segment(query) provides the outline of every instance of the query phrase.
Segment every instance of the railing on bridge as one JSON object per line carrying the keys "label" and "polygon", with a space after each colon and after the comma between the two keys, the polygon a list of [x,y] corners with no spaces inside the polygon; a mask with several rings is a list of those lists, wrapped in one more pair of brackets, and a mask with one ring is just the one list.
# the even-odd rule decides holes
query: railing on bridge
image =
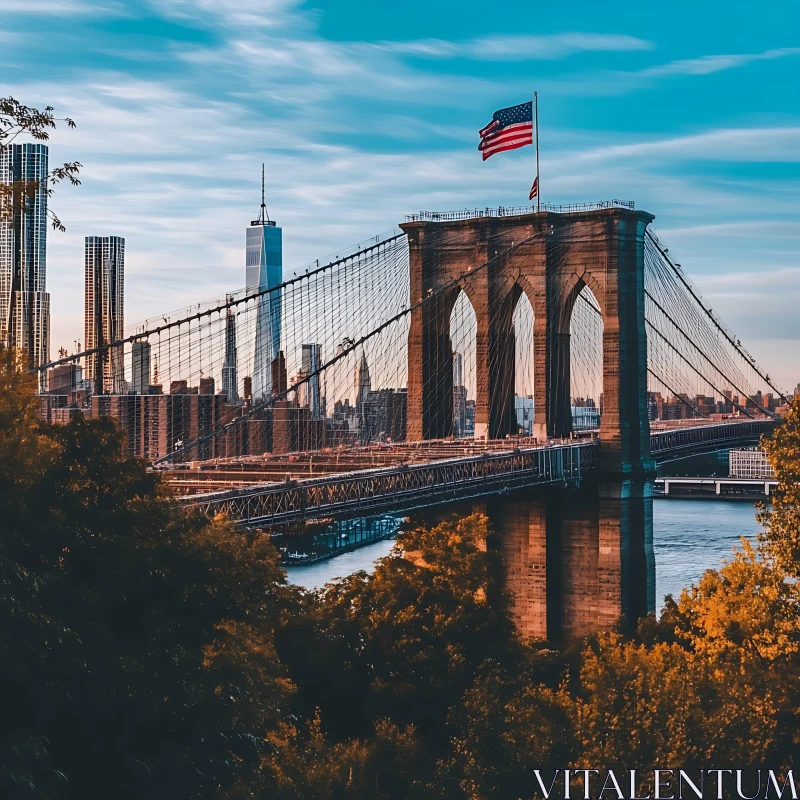
{"label": "railing on bridge", "polygon": [[198,508],[206,516],[225,515],[243,526],[264,526],[317,518],[336,518],[367,515],[394,510],[408,510],[451,500],[471,498],[524,486],[579,481],[583,472],[596,466],[598,451],[596,442],[576,441],[562,444],[488,453],[476,456],[370,470],[247,488],[181,498],[181,505]]}
{"label": "railing on bridge", "polygon": [[711,452],[715,449],[722,449],[728,446],[744,445],[749,442],[757,443],[761,436],[772,432],[777,422],[772,419],[737,422],[662,431],[651,434],[651,453],[656,461],[666,461],[679,458],[697,452]]}
{"label": "railing on bridge", "polygon": [[[365,516],[392,511],[406,511],[435,504],[493,494],[522,487],[574,482],[597,467],[599,462],[599,442],[593,440],[563,440],[549,444],[503,450],[489,449],[484,453],[420,463],[408,463],[379,468],[363,469],[320,477],[265,483],[258,485],[184,497],[178,500],[185,507],[194,507],[207,516],[225,515],[243,526],[267,526],[314,519]],[[704,452],[754,442],[774,429],[775,420],[759,420],[703,426],[654,433],[650,436],[652,455],[658,463]]]}
{"label": "railing on bridge", "polygon": [[634,201],[624,201],[616,199],[591,203],[563,204],[543,204],[537,209],[536,205],[477,209],[465,209],[457,211],[445,212],[419,211],[421,212],[404,216],[406,222],[427,221],[450,221],[472,219],[486,217],[507,217],[531,214],[538,211],[565,214],[576,213],[612,208],[634,209]]}

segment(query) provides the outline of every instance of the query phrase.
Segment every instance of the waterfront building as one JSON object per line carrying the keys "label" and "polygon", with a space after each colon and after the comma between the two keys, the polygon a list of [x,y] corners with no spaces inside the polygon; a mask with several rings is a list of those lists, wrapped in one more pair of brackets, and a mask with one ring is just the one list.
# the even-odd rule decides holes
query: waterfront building
{"label": "waterfront building", "polygon": [[252,394],[255,402],[260,402],[272,395],[272,383],[271,366],[281,348],[282,323],[281,298],[282,290],[276,289],[282,282],[282,229],[269,219],[264,197],[264,173],[262,164],[262,200],[258,219],[252,221],[246,232],[246,288],[248,295],[259,294],[256,304],[256,321],[254,363],[252,379]]}
{"label": "waterfront building", "polygon": [[120,394],[126,391],[124,376],[124,346],[109,348],[105,346],[124,337],[124,271],[125,239],[117,236],[87,236],[85,242],[85,349],[104,348],[95,354],[87,357],[86,376],[88,380],[93,381],[95,394]]}
{"label": "waterfront building", "polygon": [[26,351],[30,366],[34,367],[49,362],[49,327],[50,297],[46,290],[47,186],[48,166],[48,147],[41,144],[10,144],[0,149],[0,183],[11,187],[11,195],[2,200],[6,213],[0,214],[0,340]]}
{"label": "waterfront building", "polygon": [[[236,338],[236,318],[229,306],[226,313],[225,326],[225,352],[222,370],[222,390],[230,403],[238,401],[237,353]],[[229,295],[228,302],[233,299]]]}
{"label": "waterfront building", "polygon": [[751,479],[770,478],[775,476],[774,470],[769,463],[765,452],[757,447],[734,449],[729,452],[729,473],[730,477]]}
{"label": "waterfront building", "polygon": [[571,408],[572,424],[573,430],[577,431],[595,429],[599,428],[600,424],[600,417],[599,410],[593,406],[585,405],[578,406],[574,404]]}

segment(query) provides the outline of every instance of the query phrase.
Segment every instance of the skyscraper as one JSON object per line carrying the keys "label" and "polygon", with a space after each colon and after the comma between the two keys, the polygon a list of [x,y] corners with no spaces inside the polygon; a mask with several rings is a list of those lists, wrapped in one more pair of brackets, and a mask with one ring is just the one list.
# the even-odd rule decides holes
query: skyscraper
{"label": "skyscraper", "polygon": [[40,144],[11,144],[0,149],[0,183],[12,187],[10,196],[4,202],[9,213],[0,214],[0,339],[26,351],[31,367],[49,362],[49,295],[46,290],[47,181],[48,169],[48,147]]}
{"label": "skyscraper", "polygon": [[362,352],[360,361],[356,368],[354,381],[355,391],[355,403],[357,409],[364,402],[371,389],[371,381],[368,364],[364,353]]}
{"label": "skyscraper", "polygon": [[[237,354],[236,339],[236,319],[229,306],[226,313],[225,328],[225,353],[222,370],[222,388],[227,397],[228,402],[234,402],[238,400]],[[229,295],[228,302],[232,299]]]}
{"label": "skyscraper", "polygon": [[454,387],[461,386],[463,385],[463,358],[461,354],[457,352],[453,352],[453,383]]}
{"label": "skyscraper", "polygon": [[[246,244],[246,286],[248,294],[261,293],[278,286],[282,283],[282,229],[269,219],[264,198],[264,169],[262,164],[262,200],[259,216],[247,229]],[[260,297],[257,301],[254,363],[252,387],[254,402],[258,402],[270,396],[272,391],[271,364],[281,349],[281,290],[276,290]]]}
{"label": "skyscraper", "polygon": [[371,390],[371,381],[368,364],[364,353],[362,352],[360,360],[355,369],[354,381],[355,395],[355,405],[356,417],[359,428],[359,438],[361,445],[369,441],[370,432],[368,426],[366,402]]}
{"label": "skyscraper", "polygon": [[149,393],[151,370],[151,345],[145,341],[135,341],[132,346],[132,353],[131,357],[132,365],[132,389],[135,394],[145,394]]}
{"label": "skyscraper", "polygon": [[319,370],[321,362],[320,356],[321,346],[318,344],[304,344],[302,347],[302,362],[301,366],[303,374],[312,376],[308,379],[308,403],[311,413],[311,419],[320,419],[321,415],[320,378],[319,374],[312,374]]}
{"label": "skyscraper", "polygon": [[[102,347],[123,338],[124,316],[124,261],[125,239],[117,236],[96,237],[90,236],[85,238],[85,346],[87,350]],[[94,382],[94,394],[121,393],[125,392],[123,346],[107,348],[87,358],[86,377]]]}
{"label": "skyscraper", "polygon": [[466,426],[466,404],[467,398],[466,389],[463,384],[463,357],[461,353],[455,352],[453,354],[453,435],[457,438],[465,436]]}

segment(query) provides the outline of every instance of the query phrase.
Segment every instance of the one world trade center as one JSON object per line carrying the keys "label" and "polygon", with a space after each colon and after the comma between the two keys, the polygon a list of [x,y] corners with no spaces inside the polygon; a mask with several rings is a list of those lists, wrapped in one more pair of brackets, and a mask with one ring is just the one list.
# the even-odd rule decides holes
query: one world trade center
{"label": "one world trade center", "polygon": [[264,173],[262,164],[262,200],[259,216],[247,229],[246,248],[246,288],[248,295],[259,294],[256,304],[256,322],[252,389],[254,402],[263,401],[272,394],[271,365],[281,348],[281,327],[282,323],[281,290],[276,288],[282,283],[282,229],[269,219],[264,199]]}

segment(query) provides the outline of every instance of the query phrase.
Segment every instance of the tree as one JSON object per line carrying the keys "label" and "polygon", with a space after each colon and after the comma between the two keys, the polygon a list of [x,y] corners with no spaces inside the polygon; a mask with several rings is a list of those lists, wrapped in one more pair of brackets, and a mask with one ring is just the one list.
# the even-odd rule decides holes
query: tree
{"label": "tree", "polygon": [[6,798],[209,797],[257,765],[267,746],[266,734],[285,722],[293,687],[275,652],[274,635],[282,610],[291,606],[293,592],[285,585],[274,548],[264,535],[239,533],[225,521],[186,516],[170,499],[158,476],[147,472],[143,463],[123,457],[121,433],[110,420],[75,420],[61,427],[35,423],[33,387],[16,367],[16,360],[5,355],[0,375],[0,456],[0,491],[0,709],[0,794]]}
{"label": "tree", "polygon": [[771,509],[762,506],[759,518],[765,529],[761,539],[779,566],[795,579],[800,577],[800,396],[795,396],[786,415],[771,438],[764,438],[761,443],[774,470],[778,483],[771,501]]}
{"label": "tree", "polygon": [[300,712],[309,717],[317,706],[321,708],[323,724],[335,740],[369,735],[377,719],[388,718],[402,729],[412,724],[428,748],[449,740],[446,722],[450,706],[459,702],[478,674],[480,665],[493,657],[509,664],[522,653],[509,617],[507,599],[501,590],[501,566],[499,554],[484,547],[488,533],[486,517],[475,515],[428,528],[418,528],[400,535],[393,555],[380,561],[373,575],[358,573],[329,585],[319,594],[308,599],[306,615],[282,633],[278,646],[297,683]]}
{"label": "tree", "polygon": [[[22,134],[26,134],[38,141],[49,141],[50,131],[56,129],[58,121],[65,122],[69,128],[75,128],[77,124],[70,118],[57,119],[54,115],[54,109],[48,106],[43,110],[25,106],[11,96],[0,99],[0,154],[7,148]],[[41,188],[41,181],[22,178],[0,184],[0,219],[22,212],[26,203],[30,203]],[[52,196],[56,184],[67,179],[73,185],[80,185],[78,175],[82,165],[75,160],[50,169],[44,189],[48,196]],[[52,210],[48,209],[53,228],[61,231],[65,231],[65,226]]]}

